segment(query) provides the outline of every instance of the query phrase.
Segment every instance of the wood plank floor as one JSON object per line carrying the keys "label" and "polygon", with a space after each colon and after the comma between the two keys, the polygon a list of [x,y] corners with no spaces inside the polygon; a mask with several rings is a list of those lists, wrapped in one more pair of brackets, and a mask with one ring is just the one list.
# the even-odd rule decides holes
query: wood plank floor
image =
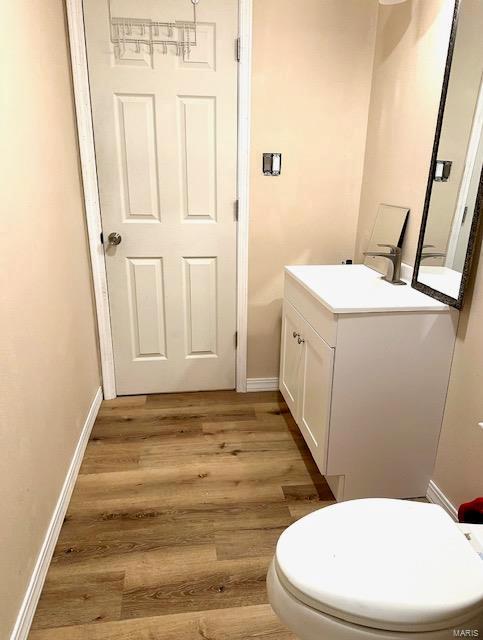
{"label": "wood plank floor", "polygon": [[32,626],[29,640],[238,640],[256,638],[267,640],[296,640],[276,618],[268,604],[265,583],[266,572],[280,533],[299,517],[334,501],[329,487],[318,472],[279,392],[240,394],[233,392],[207,392],[199,393],[125,397],[103,403],[90,440]]}

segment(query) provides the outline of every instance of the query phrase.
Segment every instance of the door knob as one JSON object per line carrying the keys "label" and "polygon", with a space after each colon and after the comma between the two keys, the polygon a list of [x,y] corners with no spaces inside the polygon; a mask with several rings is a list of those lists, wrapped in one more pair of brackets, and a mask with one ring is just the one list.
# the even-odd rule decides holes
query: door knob
{"label": "door knob", "polygon": [[298,344],[301,344],[305,342],[305,340],[299,336],[297,342],[298,340]]}
{"label": "door knob", "polygon": [[300,334],[295,331],[293,331],[293,338],[296,338],[300,336]]}
{"label": "door knob", "polygon": [[110,245],[112,245],[116,246],[120,244],[122,240],[122,236],[118,233],[117,232],[113,232],[108,235],[108,241]]}

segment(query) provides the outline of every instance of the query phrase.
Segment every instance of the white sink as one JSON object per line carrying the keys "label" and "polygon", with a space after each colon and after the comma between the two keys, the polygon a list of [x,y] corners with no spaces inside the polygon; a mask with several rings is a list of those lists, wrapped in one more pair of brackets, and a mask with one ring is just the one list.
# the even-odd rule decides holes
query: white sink
{"label": "white sink", "polygon": [[392,285],[381,278],[379,273],[363,265],[303,265],[301,266],[290,266],[285,268],[297,281],[334,314],[374,312],[427,311],[450,311],[448,306],[412,288],[409,283],[405,286]]}

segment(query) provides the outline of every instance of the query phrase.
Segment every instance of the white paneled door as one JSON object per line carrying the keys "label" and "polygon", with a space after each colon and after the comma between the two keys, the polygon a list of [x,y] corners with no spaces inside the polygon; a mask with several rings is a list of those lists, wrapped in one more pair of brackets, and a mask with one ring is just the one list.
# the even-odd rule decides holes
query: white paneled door
{"label": "white paneled door", "polygon": [[[111,41],[108,0],[84,0],[85,24],[96,153],[114,349],[117,393],[121,395],[212,389],[229,389],[235,387],[236,261],[237,66],[235,48],[238,26],[238,0],[199,0],[197,4],[197,44],[189,53],[172,46],[149,48],[141,43],[127,43],[117,47]],[[111,17],[164,22],[193,20],[192,0],[111,0]],[[183,30],[152,26],[158,37],[182,39]],[[109,234],[119,234],[117,245],[108,244]],[[127,36],[142,32],[125,26]]]}

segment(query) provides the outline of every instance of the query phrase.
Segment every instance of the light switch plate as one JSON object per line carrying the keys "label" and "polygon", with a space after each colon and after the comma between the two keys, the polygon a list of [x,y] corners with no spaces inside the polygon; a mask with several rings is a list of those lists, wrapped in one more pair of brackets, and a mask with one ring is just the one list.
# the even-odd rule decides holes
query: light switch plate
{"label": "light switch plate", "polygon": [[282,157],[281,153],[263,153],[263,174],[267,176],[279,176],[281,173],[281,165]]}

